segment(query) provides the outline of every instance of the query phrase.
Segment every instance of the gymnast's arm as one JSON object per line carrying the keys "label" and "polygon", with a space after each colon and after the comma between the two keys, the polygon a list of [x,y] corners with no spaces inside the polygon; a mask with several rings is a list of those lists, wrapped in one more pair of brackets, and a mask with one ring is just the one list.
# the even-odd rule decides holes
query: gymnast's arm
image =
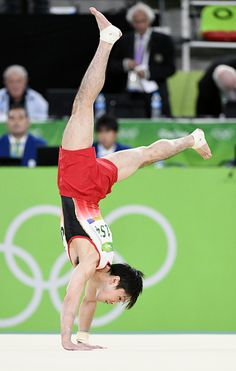
{"label": "gymnast's arm", "polygon": [[[81,332],[83,332],[88,333],[93,319],[96,308],[96,291],[97,293],[96,285],[92,279],[90,279],[87,284],[85,292],[85,295],[79,309],[79,316],[78,329],[79,329],[77,337],[77,341],[83,341],[82,337],[81,336]],[[85,342],[87,342],[89,336],[85,336]]]}
{"label": "gymnast's arm", "polygon": [[[74,344],[71,340],[72,330],[75,318],[78,312],[78,308],[81,295],[83,290],[86,283],[94,274],[96,270],[97,261],[92,257],[88,256],[87,258],[81,261],[79,265],[75,268],[68,286],[66,294],[63,302],[61,316],[61,339],[62,345],[65,349],[72,350],[78,350],[84,346],[84,344]],[[94,347],[90,346],[91,350]]]}

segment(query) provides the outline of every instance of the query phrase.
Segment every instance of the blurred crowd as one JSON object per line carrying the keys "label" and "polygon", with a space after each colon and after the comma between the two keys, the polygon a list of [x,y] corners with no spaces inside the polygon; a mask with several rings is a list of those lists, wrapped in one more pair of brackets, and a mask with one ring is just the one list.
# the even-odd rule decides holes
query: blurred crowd
{"label": "blurred crowd", "polygon": [[[133,117],[157,118],[164,117],[172,117],[171,107],[167,82],[169,77],[174,75],[176,71],[175,62],[175,49],[172,37],[151,27],[156,15],[153,9],[144,3],[138,3],[127,10],[126,18],[133,29],[125,34],[114,47],[109,63],[107,78],[115,78],[119,82],[114,103],[118,107],[125,103]],[[3,86],[0,90],[0,122],[6,122],[6,132],[0,139],[0,157],[7,160],[13,159],[15,164],[26,166],[35,166],[37,162],[37,150],[47,145],[46,140],[30,135],[30,123],[35,122],[42,123],[50,119],[48,101],[41,94],[30,87],[30,78],[25,67],[20,65],[11,65],[4,70],[3,77]],[[236,117],[236,58],[225,58],[213,61],[203,75],[198,85],[198,94],[196,102],[196,117],[219,117],[223,114],[227,117]],[[98,157],[129,147],[117,142],[118,122],[111,108],[113,104],[108,104],[108,97],[101,92],[95,105],[95,115],[97,119],[95,127],[97,140],[94,144]],[[34,1],[33,6],[47,7],[47,1]],[[17,6],[17,1],[7,1],[5,6],[12,7]],[[69,109],[66,115],[70,115]],[[141,115],[139,108],[142,107]]]}
{"label": "blurred crowd", "polygon": [[49,12],[50,0],[2,0],[0,6],[1,4],[1,11],[10,14],[35,13],[36,14],[46,14]]}

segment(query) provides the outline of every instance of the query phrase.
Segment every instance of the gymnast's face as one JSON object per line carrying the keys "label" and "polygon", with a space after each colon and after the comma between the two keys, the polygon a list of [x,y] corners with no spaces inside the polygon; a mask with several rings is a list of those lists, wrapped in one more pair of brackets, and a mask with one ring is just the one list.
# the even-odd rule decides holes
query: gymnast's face
{"label": "gymnast's face", "polygon": [[109,281],[102,284],[101,285],[97,291],[97,298],[96,296],[97,301],[106,303],[107,304],[114,304],[120,302],[125,302],[128,298],[128,296],[123,288],[116,288],[119,282],[120,278],[119,276],[110,276],[110,277]]}

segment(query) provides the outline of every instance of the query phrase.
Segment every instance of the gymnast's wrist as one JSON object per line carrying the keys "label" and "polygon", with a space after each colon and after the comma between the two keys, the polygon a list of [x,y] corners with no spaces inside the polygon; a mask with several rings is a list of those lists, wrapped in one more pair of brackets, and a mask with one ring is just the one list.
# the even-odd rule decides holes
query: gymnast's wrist
{"label": "gymnast's wrist", "polygon": [[76,341],[79,342],[84,343],[88,343],[89,341],[89,332],[87,331],[78,331],[76,337]]}

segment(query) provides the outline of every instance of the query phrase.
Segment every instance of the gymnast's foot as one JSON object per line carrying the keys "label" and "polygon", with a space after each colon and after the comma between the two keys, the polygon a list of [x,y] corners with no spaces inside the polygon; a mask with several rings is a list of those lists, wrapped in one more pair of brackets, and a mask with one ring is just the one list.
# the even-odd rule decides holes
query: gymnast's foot
{"label": "gymnast's foot", "polygon": [[116,27],[111,24],[104,15],[95,8],[91,6],[90,11],[95,17],[100,31],[100,39],[110,44],[114,44],[122,35],[122,32]]}
{"label": "gymnast's foot", "polygon": [[194,144],[192,147],[203,159],[207,160],[211,158],[212,156],[212,154],[205,137],[203,130],[202,130],[198,128],[191,133],[191,135],[194,139]]}

